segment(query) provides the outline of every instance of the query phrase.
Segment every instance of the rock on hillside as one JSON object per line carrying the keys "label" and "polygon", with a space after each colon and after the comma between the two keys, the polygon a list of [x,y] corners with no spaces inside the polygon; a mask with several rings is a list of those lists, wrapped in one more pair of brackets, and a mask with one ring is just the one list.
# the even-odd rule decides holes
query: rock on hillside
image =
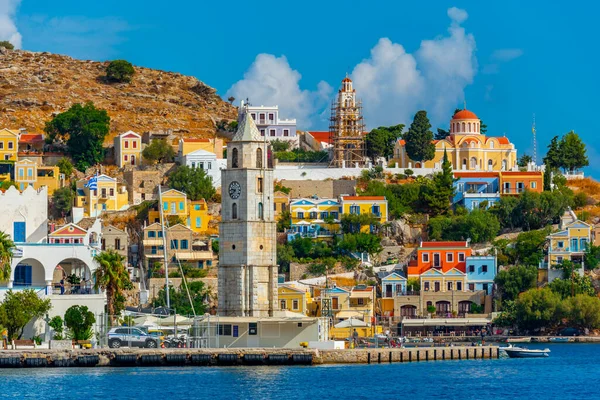
{"label": "rock on hillside", "polygon": [[61,55],[23,51],[11,51],[0,47],[0,129],[6,127],[14,129],[26,128],[31,132],[41,132],[45,124],[54,114],[65,111],[74,103],[92,101],[96,106],[107,110],[111,118],[111,136],[130,130],[138,132],[172,129],[177,136],[196,137],[210,137],[215,135],[216,129],[215,123],[222,119],[231,120],[236,118],[236,109],[217,95],[215,90],[194,77],[141,67],[135,67],[136,74],[131,84],[105,83],[104,76],[108,62],[84,61]]}

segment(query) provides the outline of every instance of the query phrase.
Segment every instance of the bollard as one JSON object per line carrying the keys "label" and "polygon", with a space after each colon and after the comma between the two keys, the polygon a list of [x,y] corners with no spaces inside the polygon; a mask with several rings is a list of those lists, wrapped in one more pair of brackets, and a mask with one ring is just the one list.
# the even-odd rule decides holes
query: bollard
{"label": "bollard", "polygon": [[381,352],[379,352],[378,355],[378,364],[381,364]]}
{"label": "bollard", "polygon": [[403,358],[403,354],[405,353],[401,352],[400,355],[400,361],[401,363],[404,362]]}
{"label": "bollard", "polygon": [[452,347],[450,350],[451,360],[454,360],[454,353]]}
{"label": "bollard", "polygon": [[389,363],[392,363],[392,356],[393,354],[391,350],[389,353],[389,360],[388,358]]}
{"label": "bollard", "polygon": [[412,351],[409,351],[408,355],[409,353],[409,362],[412,362]]}
{"label": "bollard", "polygon": [[371,364],[371,353],[368,353],[367,363],[370,364]]}

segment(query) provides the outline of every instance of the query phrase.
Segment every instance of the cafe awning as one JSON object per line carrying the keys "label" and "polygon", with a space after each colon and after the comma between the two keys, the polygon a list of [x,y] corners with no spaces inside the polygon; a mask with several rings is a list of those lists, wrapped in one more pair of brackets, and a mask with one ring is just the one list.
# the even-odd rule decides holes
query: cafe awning
{"label": "cafe awning", "polygon": [[426,319],[404,319],[401,324],[406,327],[431,326],[485,326],[491,322],[485,318],[430,318]]}

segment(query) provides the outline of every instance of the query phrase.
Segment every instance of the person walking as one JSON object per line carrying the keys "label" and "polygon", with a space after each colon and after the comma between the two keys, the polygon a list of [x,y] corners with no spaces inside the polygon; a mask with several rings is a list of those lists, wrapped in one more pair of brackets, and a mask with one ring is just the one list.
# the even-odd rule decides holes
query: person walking
{"label": "person walking", "polygon": [[353,342],[354,348],[356,348],[358,344],[358,332],[354,328],[352,335]]}

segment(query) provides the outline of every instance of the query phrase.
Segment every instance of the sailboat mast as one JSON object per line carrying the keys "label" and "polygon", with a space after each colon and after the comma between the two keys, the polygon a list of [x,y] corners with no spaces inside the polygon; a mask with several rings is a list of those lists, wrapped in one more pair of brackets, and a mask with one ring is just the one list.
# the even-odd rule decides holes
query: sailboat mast
{"label": "sailboat mast", "polygon": [[166,231],[165,226],[166,222],[164,218],[164,212],[162,200],[162,191],[160,183],[158,186],[159,198],[159,202],[158,206],[160,214],[163,244],[164,265],[165,277],[165,283],[166,305],[167,309],[170,314],[170,292],[169,288],[168,267],[168,257],[167,248]]}

